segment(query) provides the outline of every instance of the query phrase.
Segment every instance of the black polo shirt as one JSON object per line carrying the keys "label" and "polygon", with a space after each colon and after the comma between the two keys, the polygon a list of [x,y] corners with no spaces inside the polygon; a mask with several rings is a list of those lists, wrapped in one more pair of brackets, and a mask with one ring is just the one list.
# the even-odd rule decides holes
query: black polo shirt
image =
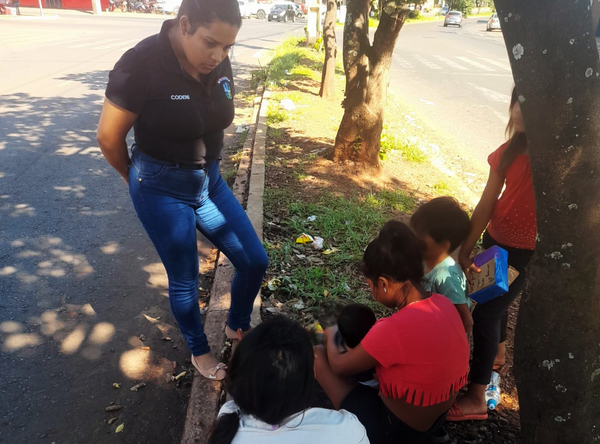
{"label": "black polo shirt", "polygon": [[135,142],[141,151],[157,159],[196,165],[213,162],[219,158],[223,146],[224,130],[232,123],[234,116],[234,106],[233,102],[234,88],[232,70],[229,58],[225,58],[221,64],[210,73],[195,79],[183,70],[173,50],[168,35],[170,28],[176,24],[176,20],[166,20],[159,34],[146,38],[124,54],[110,73],[106,96],[113,104],[139,115],[134,124]]}

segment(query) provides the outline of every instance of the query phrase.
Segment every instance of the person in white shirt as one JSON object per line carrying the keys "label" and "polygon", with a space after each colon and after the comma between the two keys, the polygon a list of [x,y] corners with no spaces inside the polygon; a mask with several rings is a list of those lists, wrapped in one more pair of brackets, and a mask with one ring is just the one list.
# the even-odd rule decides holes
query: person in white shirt
{"label": "person in white shirt", "polygon": [[233,355],[228,370],[227,389],[233,400],[224,404],[219,413],[218,419],[209,439],[209,444],[369,444],[365,429],[354,414],[343,410],[334,410],[312,407],[315,398],[314,353],[308,333],[297,323],[282,316],[277,316],[259,325],[243,338]]}

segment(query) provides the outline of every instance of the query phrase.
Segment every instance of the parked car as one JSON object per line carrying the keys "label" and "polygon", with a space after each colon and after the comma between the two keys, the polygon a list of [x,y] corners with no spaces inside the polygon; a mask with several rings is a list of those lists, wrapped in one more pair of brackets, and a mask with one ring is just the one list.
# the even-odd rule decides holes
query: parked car
{"label": "parked car", "polygon": [[441,10],[440,13],[441,15],[445,15],[449,12],[449,8],[448,6],[444,6]]}
{"label": "parked car", "polygon": [[248,9],[248,11],[251,15],[255,15],[257,19],[262,19],[266,18],[270,7],[270,5],[264,3],[260,3],[255,0],[244,0]]}
{"label": "parked car", "polygon": [[249,19],[251,15],[251,13],[250,9],[245,1],[241,0],[238,0],[239,7],[242,18],[247,18]]}
{"label": "parked car", "polygon": [[289,4],[276,4],[271,10],[268,16],[268,20],[269,22],[273,20],[286,22],[290,21],[295,22],[296,18],[296,11],[293,5]]}
{"label": "parked car", "polygon": [[296,13],[296,18],[303,18],[305,14],[300,4],[297,4],[293,2],[289,1],[279,1],[281,2],[276,2],[271,4],[271,11],[275,6],[280,5],[286,5],[284,6],[290,5],[293,7]]}
{"label": "parked car", "polygon": [[489,32],[495,29],[501,30],[501,27],[499,19],[497,13],[494,13],[490,18],[488,21],[486,30]]}
{"label": "parked car", "polygon": [[462,27],[462,13],[458,11],[449,11],[446,15],[444,21],[444,27],[451,25]]}

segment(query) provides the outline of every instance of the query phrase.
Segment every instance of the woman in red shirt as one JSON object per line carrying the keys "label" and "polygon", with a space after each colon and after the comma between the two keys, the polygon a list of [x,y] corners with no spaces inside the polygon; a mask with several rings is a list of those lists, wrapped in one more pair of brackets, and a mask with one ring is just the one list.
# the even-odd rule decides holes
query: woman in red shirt
{"label": "woman in red shirt", "polygon": [[[317,380],[337,409],[345,409],[355,414],[365,427],[371,444],[407,442],[412,443],[422,442],[441,428],[447,411],[454,401],[457,393],[465,385],[468,372],[469,348],[461,319],[451,301],[441,295],[426,293],[421,286],[424,272],[421,250],[418,239],[406,225],[397,221],[390,221],[383,228],[376,239],[371,242],[364,253],[362,269],[375,300],[384,306],[398,310],[394,315],[379,320],[370,330],[359,345],[340,355],[335,338],[336,326],[325,331],[327,345],[315,347],[315,372]],[[350,382],[348,377],[367,370],[375,367],[380,386],[379,391],[371,387]]]}
{"label": "woman in red shirt", "polygon": [[471,380],[466,395],[458,400],[449,411],[447,419],[451,421],[474,420],[487,420],[487,408],[484,395],[486,387],[490,380],[493,368],[504,364],[507,316],[507,309],[522,290],[526,279],[526,268],[534,252],[537,234],[535,202],[524,124],[517,92],[513,89],[510,107],[510,118],[507,127],[508,141],[489,156],[490,174],[484,191],[471,219],[471,232],[461,248],[459,255],[459,261],[468,277],[474,272],[480,272],[470,257],[472,250],[483,232],[483,248],[497,245],[508,251],[508,263],[521,273],[510,287],[508,293],[485,303],[477,305],[473,312],[473,358],[471,366]]}

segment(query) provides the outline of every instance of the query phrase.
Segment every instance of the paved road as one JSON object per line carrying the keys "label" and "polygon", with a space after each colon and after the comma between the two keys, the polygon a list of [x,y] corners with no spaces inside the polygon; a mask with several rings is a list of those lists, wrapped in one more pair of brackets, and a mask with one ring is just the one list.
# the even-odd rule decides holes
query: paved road
{"label": "paved road", "polygon": [[[163,17],[94,16],[66,11],[58,20],[0,19],[0,443],[177,443],[181,435],[189,389],[186,379],[180,388],[164,382],[174,360],[179,373],[189,353],[180,336],[168,306],[164,269],[135,215],[124,183],[103,159],[94,139],[108,72],[123,52],[141,39],[159,31]],[[289,31],[301,32],[303,24],[278,24],[254,20],[244,23],[234,55],[236,76],[245,76],[270,47],[276,45]],[[200,242],[200,255],[203,260],[211,254],[211,246]],[[114,415],[103,412],[113,402],[124,407]],[[148,386],[135,393],[128,389],[142,380]],[[125,423],[125,432],[117,436],[112,434],[119,423]],[[105,422],[118,415],[118,420],[110,426]],[[112,388],[112,383],[122,383],[121,389]]]}
{"label": "paved road", "polygon": [[392,64],[390,88],[412,105],[416,112],[454,142],[453,150],[485,169],[487,155],[503,142],[508,108],[513,80],[501,31],[485,32],[485,20],[473,18],[465,21],[462,29],[452,27],[444,28],[441,22],[405,25],[398,38]]}

